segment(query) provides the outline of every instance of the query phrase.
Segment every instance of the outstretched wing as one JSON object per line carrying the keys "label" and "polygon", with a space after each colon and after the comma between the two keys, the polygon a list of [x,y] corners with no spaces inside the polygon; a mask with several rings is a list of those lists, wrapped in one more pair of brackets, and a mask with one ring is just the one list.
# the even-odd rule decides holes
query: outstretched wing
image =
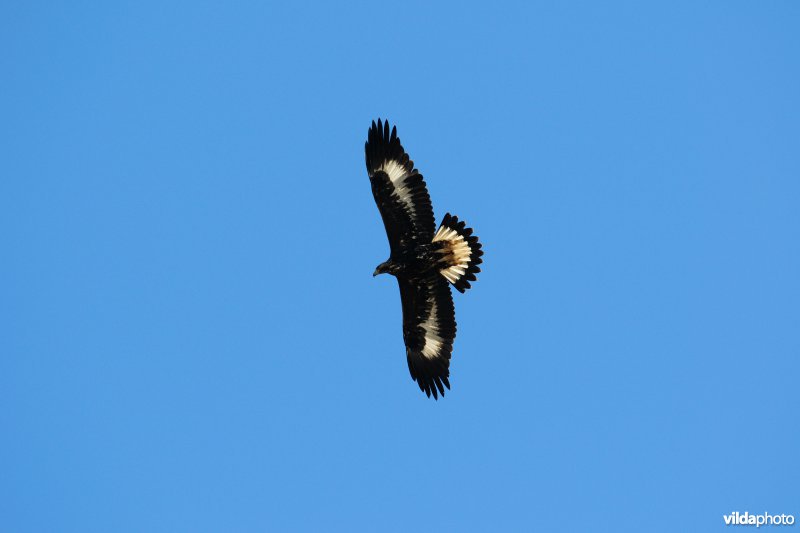
{"label": "outstretched wing", "polygon": [[424,278],[418,279],[398,278],[401,296],[403,315],[403,332],[407,355],[408,364],[412,379],[416,381],[422,391],[437,398],[437,392],[443,396],[445,387],[449,390],[449,365],[456,332],[455,312],[452,297],[448,283],[437,271]]}
{"label": "outstretched wing", "polygon": [[368,140],[365,145],[365,158],[375,200],[381,214],[392,250],[410,241],[413,235],[424,242],[431,242],[435,228],[435,222],[430,197],[423,177],[415,168],[402,146],[394,126],[390,131],[388,121],[384,123],[379,119],[377,123],[373,122],[368,134]]}

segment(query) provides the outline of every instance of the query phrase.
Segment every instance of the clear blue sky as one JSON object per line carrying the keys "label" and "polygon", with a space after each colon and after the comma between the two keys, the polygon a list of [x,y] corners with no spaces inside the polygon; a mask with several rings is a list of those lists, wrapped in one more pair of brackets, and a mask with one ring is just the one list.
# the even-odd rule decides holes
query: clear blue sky
{"label": "clear blue sky", "polygon": [[[0,319],[0,531],[717,531],[731,511],[800,514],[800,244],[800,6],[795,2],[574,3],[308,4],[147,2],[5,3],[0,10]],[[424,397],[408,375],[402,340],[400,299],[394,279],[371,276],[389,249],[364,168],[363,148],[370,120],[388,116],[429,184],[437,220],[448,210],[469,221],[485,244],[485,271],[467,295],[455,294],[459,332],[451,368],[452,391],[438,403]]]}

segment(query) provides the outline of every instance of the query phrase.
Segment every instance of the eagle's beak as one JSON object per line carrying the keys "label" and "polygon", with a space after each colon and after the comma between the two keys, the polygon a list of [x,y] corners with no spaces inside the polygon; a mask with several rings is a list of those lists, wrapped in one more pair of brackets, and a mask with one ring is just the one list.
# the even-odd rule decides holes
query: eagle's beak
{"label": "eagle's beak", "polygon": [[374,273],[373,272],[373,277],[375,277],[380,274],[379,268],[378,270],[377,267]]}

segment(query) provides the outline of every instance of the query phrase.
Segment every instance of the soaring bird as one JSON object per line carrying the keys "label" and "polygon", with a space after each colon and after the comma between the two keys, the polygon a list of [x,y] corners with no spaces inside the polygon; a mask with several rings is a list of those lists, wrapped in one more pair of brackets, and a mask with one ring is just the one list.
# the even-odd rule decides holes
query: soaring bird
{"label": "soaring bird", "polygon": [[424,179],[402,147],[395,128],[380,120],[372,122],[365,147],[366,165],[374,198],[384,223],[390,246],[390,258],[376,267],[373,277],[383,273],[394,275],[399,285],[403,317],[403,335],[410,374],[422,391],[436,399],[450,388],[449,367],[456,331],[455,311],[449,284],[462,293],[471,287],[470,282],[475,281],[483,253],[478,239],[463,221],[447,212],[437,230],[430,198]]}

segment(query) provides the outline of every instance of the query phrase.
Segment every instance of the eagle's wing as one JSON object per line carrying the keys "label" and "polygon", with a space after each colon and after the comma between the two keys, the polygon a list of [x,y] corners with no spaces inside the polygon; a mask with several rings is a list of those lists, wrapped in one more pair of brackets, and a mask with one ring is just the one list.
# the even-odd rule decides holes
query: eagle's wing
{"label": "eagle's wing", "polygon": [[437,390],[444,397],[444,387],[449,388],[449,364],[456,332],[455,312],[452,297],[448,283],[438,272],[434,272],[422,279],[410,279],[398,276],[403,312],[403,334],[406,347],[408,364],[411,376],[428,396],[432,395],[437,399]]}
{"label": "eagle's wing", "polygon": [[436,227],[430,198],[423,176],[414,168],[414,164],[404,150],[394,127],[390,131],[388,121],[384,123],[379,119],[377,124],[373,121],[365,147],[366,164],[372,187],[373,194],[383,220],[392,250],[414,237],[426,243],[431,241]]}

